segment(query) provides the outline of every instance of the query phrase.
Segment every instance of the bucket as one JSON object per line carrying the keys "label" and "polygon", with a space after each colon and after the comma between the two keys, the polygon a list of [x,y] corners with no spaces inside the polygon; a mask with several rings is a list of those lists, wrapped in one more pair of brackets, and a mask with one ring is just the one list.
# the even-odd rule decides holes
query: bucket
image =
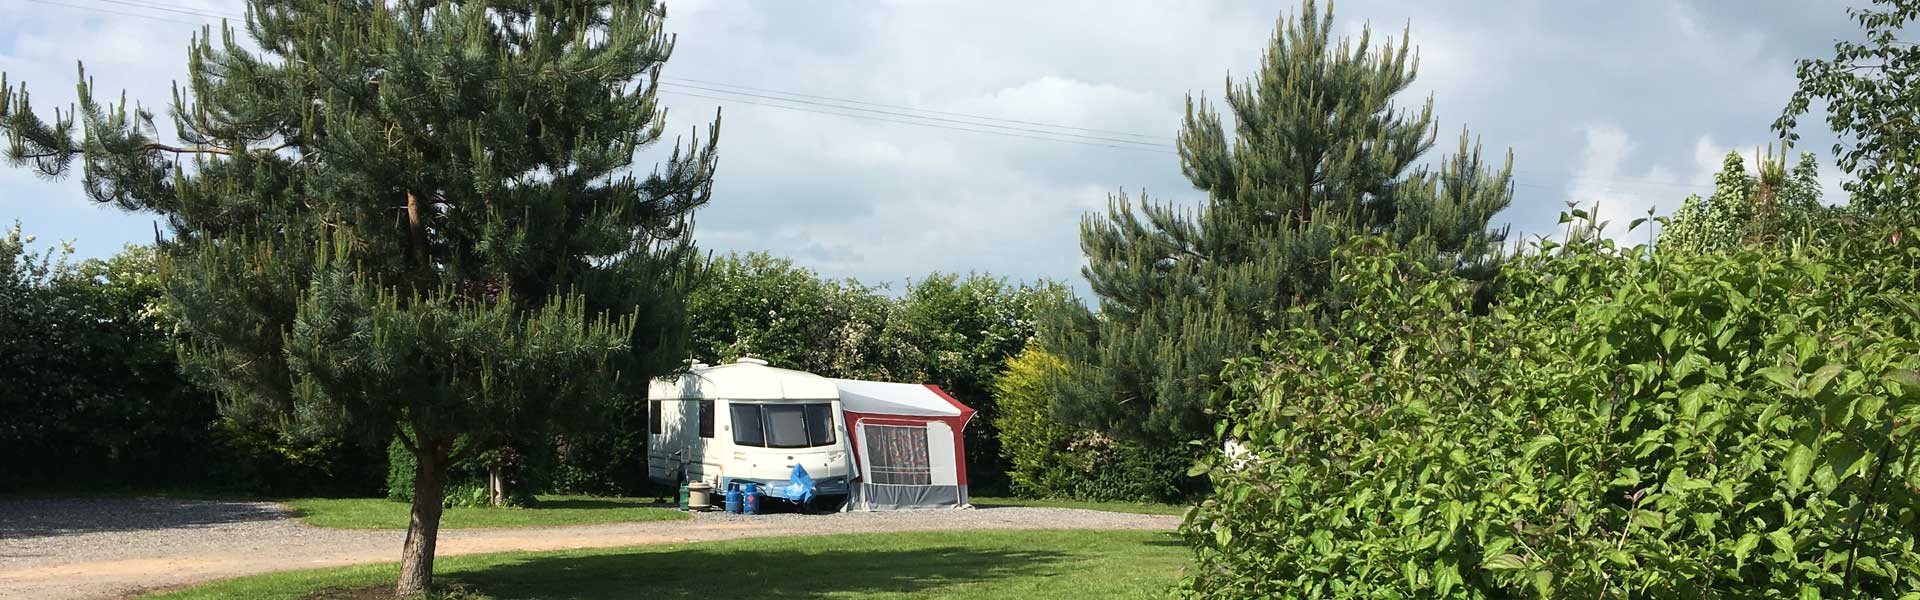
{"label": "bucket", "polygon": [[743,497],[742,502],[744,514],[753,515],[759,514],[761,502],[759,492],[759,486],[755,483],[750,482],[745,485],[745,489],[741,492]]}
{"label": "bucket", "polygon": [[698,481],[688,484],[688,508],[697,511],[706,511],[712,508],[711,496],[712,484],[702,481]]}
{"label": "bucket", "polygon": [[730,487],[725,493],[725,510],[727,513],[738,514],[742,512],[743,495],[738,487]]}

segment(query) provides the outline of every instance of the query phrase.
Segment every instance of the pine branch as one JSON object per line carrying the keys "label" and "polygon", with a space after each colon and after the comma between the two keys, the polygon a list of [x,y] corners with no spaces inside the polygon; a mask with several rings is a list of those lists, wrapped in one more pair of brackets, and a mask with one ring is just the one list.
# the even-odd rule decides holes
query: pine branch
{"label": "pine branch", "polygon": [[[201,146],[195,147],[178,147],[157,143],[148,143],[137,148],[138,151],[149,152],[167,152],[175,154],[209,154],[231,156],[232,152],[223,148]],[[64,151],[56,151],[40,154],[22,155],[19,160],[27,160],[86,154],[86,149],[75,148]],[[276,148],[271,151],[276,151],[280,148]],[[281,147],[285,147],[284,143]]]}

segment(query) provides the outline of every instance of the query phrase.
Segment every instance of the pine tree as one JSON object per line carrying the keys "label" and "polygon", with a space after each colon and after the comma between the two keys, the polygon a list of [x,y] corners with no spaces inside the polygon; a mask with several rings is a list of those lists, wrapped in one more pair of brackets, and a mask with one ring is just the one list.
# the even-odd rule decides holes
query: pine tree
{"label": "pine tree", "polygon": [[259,51],[240,44],[232,27],[203,31],[190,43],[189,79],[175,91],[170,112],[180,143],[160,143],[152,112],[124,101],[100,104],[82,70],[79,108],[42,121],[23,87],[0,86],[0,124],[9,136],[11,160],[53,178],[79,172],[88,195],[101,202],[162,215],[172,232],[161,269],[171,310],[178,312],[187,368],[219,393],[228,415],[271,422],[293,434],[351,433],[376,444],[397,437],[419,463],[398,591],[410,595],[430,589],[435,543],[448,467],[464,455],[565,428],[615,394],[629,393],[683,353],[680,282],[691,258],[690,213],[710,198],[715,138],[691,140],[648,177],[633,174],[634,153],[661,138],[664,122],[657,81],[674,43],[663,31],[664,9],[649,0],[489,1],[252,0],[244,26]]}
{"label": "pine tree", "polygon": [[1356,41],[1332,36],[1332,12],[1321,13],[1310,0],[1296,17],[1282,21],[1252,80],[1227,84],[1226,103],[1233,116],[1231,136],[1208,102],[1189,100],[1179,144],[1183,173],[1207,197],[1196,210],[1116,196],[1106,215],[1089,215],[1082,224],[1082,247],[1089,264],[1082,270],[1098,300],[1098,313],[1077,304],[1065,305],[1043,337],[1043,344],[1067,363],[1056,410],[1073,421],[1132,438],[1168,445],[1213,433],[1204,409],[1223,360],[1252,352],[1251,340],[1294,304],[1329,301],[1331,249],[1355,234],[1382,234],[1436,262],[1470,273],[1490,274],[1506,230],[1488,228],[1488,221],[1511,201],[1511,155],[1495,172],[1463,130],[1458,151],[1433,170],[1416,164],[1435,141],[1431,98],[1415,111],[1396,106],[1393,98],[1413,83],[1418,61],[1405,37],[1374,49],[1370,29]]}

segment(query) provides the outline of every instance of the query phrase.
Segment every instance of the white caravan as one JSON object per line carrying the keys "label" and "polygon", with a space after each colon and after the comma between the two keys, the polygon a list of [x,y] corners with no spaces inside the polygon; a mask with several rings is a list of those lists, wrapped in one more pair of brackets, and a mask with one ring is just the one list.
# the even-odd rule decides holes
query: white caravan
{"label": "white caravan", "polygon": [[742,358],[730,364],[715,366],[695,364],[681,376],[653,380],[649,389],[648,476],[656,482],[709,481],[723,491],[730,483],[750,481],[766,485],[785,484],[796,464],[803,466],[815,483],[816,495],[847,496],[851,463],[840,394],[833,380],[809,373],[771,367],[760,359]]}

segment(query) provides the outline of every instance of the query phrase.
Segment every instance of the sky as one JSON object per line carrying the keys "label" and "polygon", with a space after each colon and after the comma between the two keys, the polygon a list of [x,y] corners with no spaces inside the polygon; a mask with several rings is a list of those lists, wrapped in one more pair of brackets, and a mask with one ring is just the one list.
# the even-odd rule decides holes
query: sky
{"label": "sky", "polygon": [[[668,3],[667,28],[678,36],[676,51],[665,69],[669,137],[640,158],[645,171],[678,136],[705,130],[719,106],[725,107],[714,200],[697,215],[696,238],[712,251],[765,251],[826,274],[900,289],[932,272],[983,272],[1017,281],[1051,278],[1080,286],[1079,225],[1083,215],[1104,210],[1117,194],[1192,205],[1204,197],[1184,179],[1171,145],[1188,98],[1220,99],[1226,82],[1252,73],[1279,19],[1300,9],[1296,2],[1171,2],[1144,0],[766,2],[688,0]],[[1464,126],[1494,157],[1511,148],[1517,173],[1514,205],[1494,219],[1521,234],[1552,233],[1567,202],[1596,205],[1620,237],[1626,222],[1652,209],[1667,214],[1690,193],[1708,194],[1726,151],[1748,153],[1776,139],[1769,127],[1794,87],[1794,60],[1828,55],[1836,39],[1857,37],[1841,2],[1788,0],[1727,1],[1623,0],[1617,2],[1348,0],[1336,4],[1335,29],[1354,36],[1370,25],[1376,38],[1409,34],[1420,58],[1419,78],[1398,102],[1409,107],[1433,97],[1439,135],[1430,162],[1453,150]],[[72,103],[77,61],[104,94],[120,90],[163,113],[172,81],[186,77],[185,45],[207,16],[241,14],[238,0],[0,0],[0,70],[13,82],[27,82],[41,111]],[[47,182],[22,169],[0,168],[0,222],[17,222],[44,242],[68,241],[80,259],[110,255],[126,244],[153,241],[155,219],[89,202],[75,178]],[[1829,204],[1842,198],[1821,118],[1807,118],[1800,148],[1820,156]],[[809,105],[770,99],[797,93],[813,96]],[[930,114],[945,122],[887,115]],[[867,110],[824,110],[822,102]]]}

